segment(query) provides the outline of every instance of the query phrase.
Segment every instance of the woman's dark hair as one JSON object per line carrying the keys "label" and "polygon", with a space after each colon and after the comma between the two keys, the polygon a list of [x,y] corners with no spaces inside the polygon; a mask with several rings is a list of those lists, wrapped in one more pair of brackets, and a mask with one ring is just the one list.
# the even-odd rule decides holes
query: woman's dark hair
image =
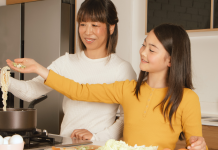
{"label": "woman's dark hair", "polygon": [[[167,80],[166,78],[168,90],[166,95],[165,97],[160,104],[155,107],[155,108],[160,105],[160,108],[164,118],[169,120],[171,128],[173,129],[172,124],[172,118],[174,114],[177,110],[181,102],[183,95],[183,88],[186,88],[193,89],[192,79],[191,62],[190,40],[187,33],[186,32],[182,27],[176,25],[168,24],[163,24],[156,27],[152,30],[156,36],[157,38],[162,44],[171,57],[171,67],[169,67],[168,71]],[[141,71],[135,88],[135,94],[138,99],[138,95],[140,92],[140,87],[146,80],[149,73],[150,72]]]}
{"label": "woman's dark hair", "polygon": [[[118,39],[118,29],[117,24],[119,20],[118,20],[116,8],[114,4],[113,4],[111,0],[86,0],[82,3],[77,15],[78,29],[79,27],[80,22],[88,22],[86,21],[100,22],[105,23],[107,28],[107,45],[106,43],[107,54],[110,55],[111,53],[115,53]],[[78,33],[79,37],[79,46],[81,50],[86,50],[86,47],[82,41],[80,36]],[[114,31],[112,35],[110,35],[110,25],[115,25]]]}

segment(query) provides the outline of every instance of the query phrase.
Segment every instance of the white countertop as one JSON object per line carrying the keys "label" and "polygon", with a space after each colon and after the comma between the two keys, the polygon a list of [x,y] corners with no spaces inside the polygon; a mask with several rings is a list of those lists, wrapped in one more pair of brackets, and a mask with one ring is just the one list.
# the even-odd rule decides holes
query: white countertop
{"label": "white countertop", "polygon": [[94,143],[90,144],[91,145],[104,146],[106,142],[107,141],[91,141]]}
{"label": "white countertop", "polygon": [[[63,145],[66,144],[71,144],[72,142],[73,141],[73,143],[76,143],[76,141],[81,141],[83,140],[79,140],[75,139],[73,140],[69,137],[63,137],[62,145],[63,143]],[[101,146],[105,145],[106,141],[90,141],[94,143],[88,144],[86,145],[96,145]],[[86,141],[86,140],[85,139],[85,141]]]}
{"label": "white countertop", "polygon": [[202,114],[202,120],[201,118],[202,124],[202,125],[217,126],[218,126],[218,115],[214,114]]}

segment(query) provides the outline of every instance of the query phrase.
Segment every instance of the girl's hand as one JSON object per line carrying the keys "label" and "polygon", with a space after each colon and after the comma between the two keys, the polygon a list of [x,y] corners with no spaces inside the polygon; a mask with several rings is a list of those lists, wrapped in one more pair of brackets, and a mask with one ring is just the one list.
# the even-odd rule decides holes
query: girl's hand
{"label": "girl's hand", "polygon": [[49,72],[47,68],[44,67],[39,64],[34,60],[29,58],[19,58],[14,60],[15,63],[20,64],[25,66],[25,68],[18,68],[14,66],[12,61],[9,59],[6,60],[7,63],[10,68],[16,71],[23,73],[35,73],[41,76],[45,79],[47,78]]}
{"label": "girl's hand", "polygon": [[196,136],[192,136],[192,138],[191,136],[189,140],[191,145],[192,146],[188,146],[188,149],[191,150],[206,150],[206,143],[203,137]]}

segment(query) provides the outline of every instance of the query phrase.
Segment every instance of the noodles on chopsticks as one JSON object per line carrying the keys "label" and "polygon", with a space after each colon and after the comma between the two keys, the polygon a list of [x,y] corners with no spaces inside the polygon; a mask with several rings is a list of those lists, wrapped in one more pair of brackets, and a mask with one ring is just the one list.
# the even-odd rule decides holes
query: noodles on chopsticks
{"label": "noodles on chopsticks", "polygon": [[3,101],[3,106],[4,104],[3,111],[6,111],[7,102],[6,104],[8,90],[9,82],[10,72],[10,68],[7,66],[6,66],[2,68],[1,71],[1,85],[2,85],[1,89],[3,93],[2,95]]}

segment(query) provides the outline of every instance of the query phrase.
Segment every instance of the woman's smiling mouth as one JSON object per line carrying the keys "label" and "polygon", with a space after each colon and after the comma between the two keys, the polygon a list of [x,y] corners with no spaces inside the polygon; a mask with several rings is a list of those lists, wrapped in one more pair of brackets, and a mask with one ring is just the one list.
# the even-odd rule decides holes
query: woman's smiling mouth
{"label": "woman's smiling mouth", "polygon": [[89,38],[85,38],[86,43],[89,44],[93,43],[95,40],[96,39]]}

